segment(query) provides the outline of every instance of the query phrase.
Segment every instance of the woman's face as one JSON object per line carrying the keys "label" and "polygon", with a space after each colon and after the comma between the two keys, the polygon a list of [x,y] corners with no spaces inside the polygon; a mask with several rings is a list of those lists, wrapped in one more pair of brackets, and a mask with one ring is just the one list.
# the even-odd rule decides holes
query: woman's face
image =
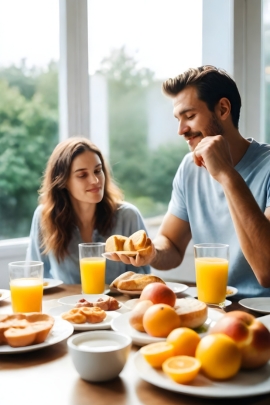
{"label": "woman's face", "polygon": [[66,187],[70,195],[71,201],[76,201],[84,203],[96,204],[102,200],[104,193],[104,188],[105,178],[103,170],[101,161],[99,157],[96,153],[90,151],[86,151],[81,154],[75,157],[71,165],[71,169],[68,181],[67,182]]}

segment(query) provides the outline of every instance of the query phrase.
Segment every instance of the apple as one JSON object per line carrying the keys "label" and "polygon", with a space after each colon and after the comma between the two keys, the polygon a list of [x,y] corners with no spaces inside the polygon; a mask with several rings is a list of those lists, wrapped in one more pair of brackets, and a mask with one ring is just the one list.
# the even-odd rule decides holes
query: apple
{"label": "apple", "polygon": [[141,293],[140,298],[140,300],[149,300],[153,302],[153,304],[166,304],[172,306],[170,307],[174,307],[176,300],[176,294],[165,284],[159,282],[155,282],[145,286]]}
{"label": "apple", "polygon": [[226,314],[216,322],[214,326],[210,328],[209,333],[223,333],[230,337],[234,340],[241,351],[242,355],[242,359],[241,368],[246,369],[252,369],[260,367],[267,363],[270,358],[270,332],[263,323],[258,320],[252,315],[243,311],[233,311]]}

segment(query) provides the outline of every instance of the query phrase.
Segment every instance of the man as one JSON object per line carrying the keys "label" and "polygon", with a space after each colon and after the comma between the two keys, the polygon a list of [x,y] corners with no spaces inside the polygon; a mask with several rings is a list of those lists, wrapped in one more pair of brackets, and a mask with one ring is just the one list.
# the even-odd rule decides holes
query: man
{"label": "man", "polygon": [[241,104],[241,99],[236,85],[232,78],[224,71],[211,66],[203,66],[196,69],[190,69],[173,79],[163,82],[163,92],[172,98],[174,115],[178,121],[178,133],[188,142],[191,153],[187,154],[180,165],[173,182],[173,190],[167,213],[153,242],[155,249],[150,257],[125,258],[122,254],[121,261],[138,266],[149,264],[156,269],[163,270],[175,268],[182,262],[187,246],[192,237],[194,244],[212,242],[229,244],[230,250],[229,278],[228,283],[238,288],[238,298],[249,296],[270,296],[270,145],[257,143],[254,139],[246,139],[239,133],[238,126]]}

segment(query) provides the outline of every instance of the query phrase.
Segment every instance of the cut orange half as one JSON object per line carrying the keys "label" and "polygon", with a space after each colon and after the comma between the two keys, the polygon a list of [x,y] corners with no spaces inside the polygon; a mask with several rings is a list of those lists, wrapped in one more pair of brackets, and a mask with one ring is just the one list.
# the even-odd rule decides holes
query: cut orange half
{"label": "cut orange half", "polygon": [[194,357],[188,356],[176,356],[169,358],[162,364],[162,368],[165,373],[172,379],[178,383],[185,384],[191,382],[197,375],[201,367],[201,362]]}
{"label": "cut orange half", "polygon": [[143,356],[148,363],[153,367],[157,368],[161,368],[164,361],[173,356],[174,354],[174,348],[172,344],[165,342],[159,342],[155,343],[152,343],[145,346],[140,349],[140,351]]}

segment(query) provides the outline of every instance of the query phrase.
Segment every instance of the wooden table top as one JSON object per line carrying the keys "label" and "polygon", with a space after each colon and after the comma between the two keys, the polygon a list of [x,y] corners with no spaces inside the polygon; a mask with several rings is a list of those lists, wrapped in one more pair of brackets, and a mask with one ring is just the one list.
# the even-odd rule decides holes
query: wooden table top
{"label": "wooden table top", "polygon": [[[133,357],[140,347],[133,345],[126,365],[118,378],[108,382],[98,383],[92,383],[82,380],[77,373],[68,354],[66,340],[54,345],[35,351],[13,354],[0,354],[0,403],[4,405],[33,405],[46,405],[50,404],[67,405],[149,405],[195,405],[199,404],[212,405],[216,404],[223,405],[227,404],[230,399],[210,398],[203,398],[181,394],[162,389],[144,381],[138,376],[133,364]],[[67,295],[80,294],[81,285],[63,285],[44,291],[44,305],[48,304],[50,300],[55,300]],[[238,405],[270,405],[270,394],[255,397],[237,398]],[[0,302],[0,311],[3,313],[10,308],[10,302],[6,300]],[[226,307],[226,311],[239,309],[246,310],[235,301],[232,305]],[[123,302],[130,298],[123,295],[116,295],[118,300]],[[256,316],[261,315],[247,310]],[[193,283],[184,283],[191,285]]]}

